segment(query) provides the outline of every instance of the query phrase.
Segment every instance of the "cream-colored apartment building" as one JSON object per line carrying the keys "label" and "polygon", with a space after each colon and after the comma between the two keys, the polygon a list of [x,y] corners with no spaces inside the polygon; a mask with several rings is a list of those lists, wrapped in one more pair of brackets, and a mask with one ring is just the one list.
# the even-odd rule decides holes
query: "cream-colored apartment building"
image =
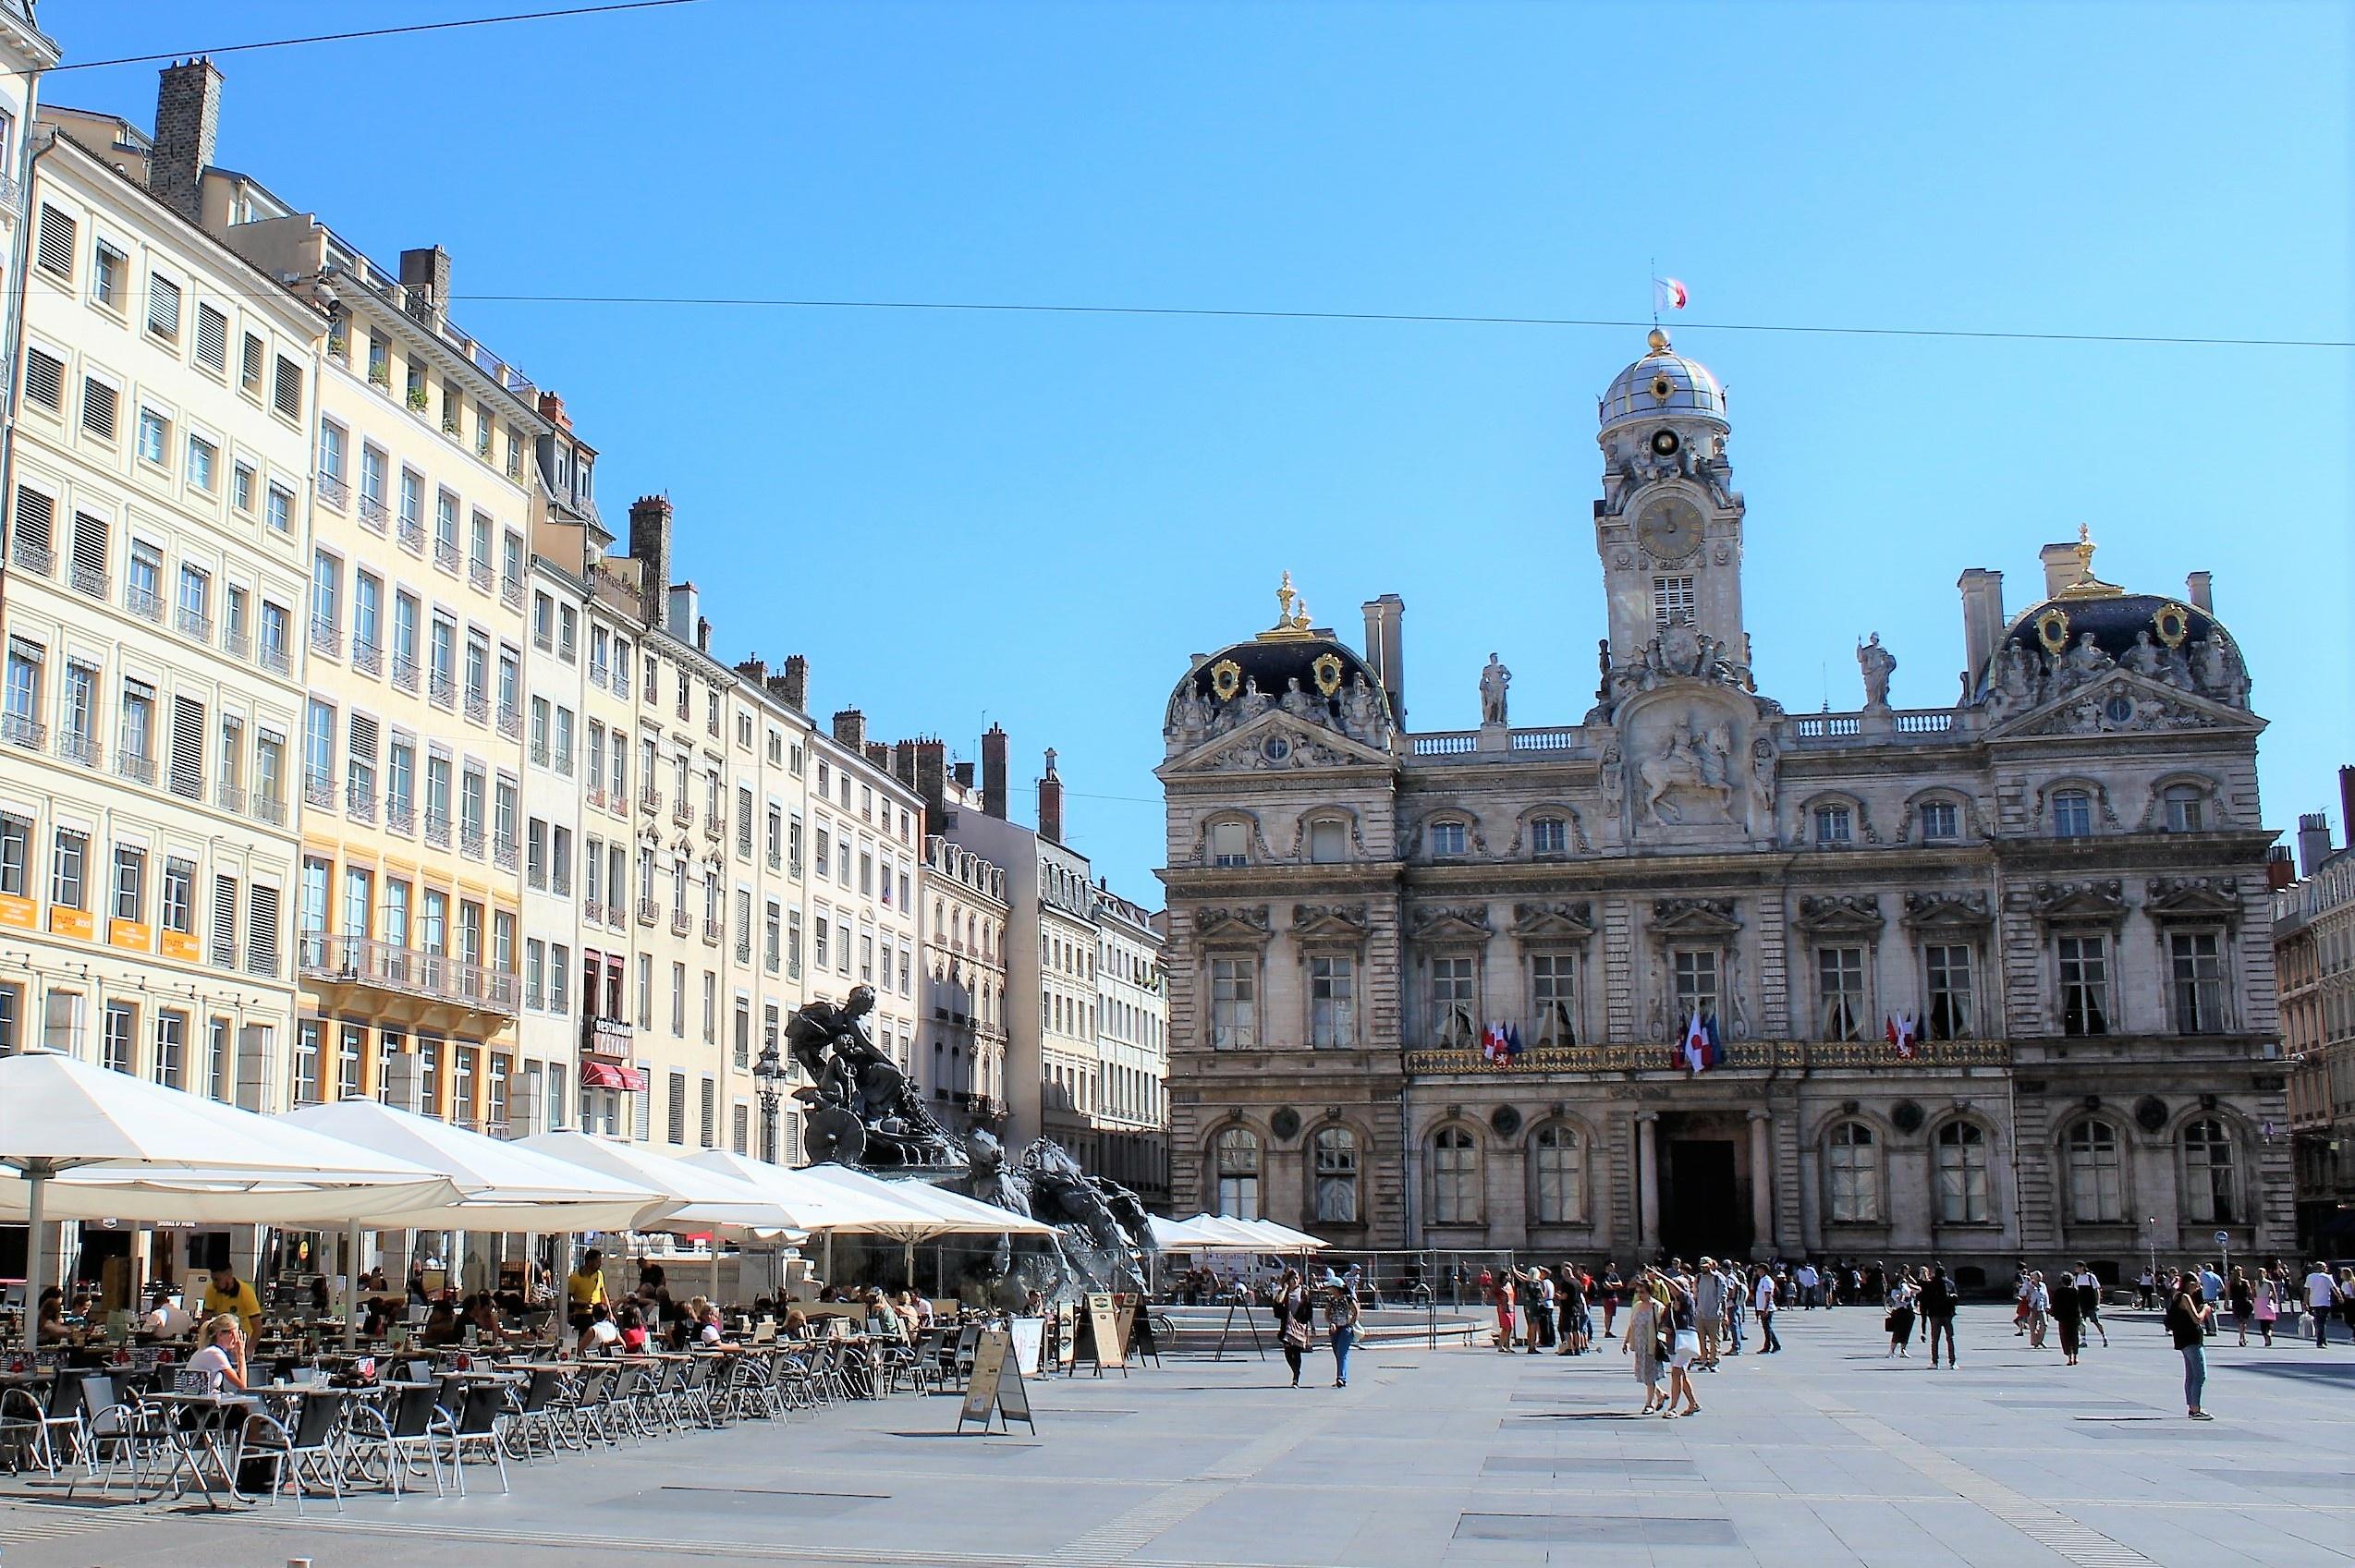
{"label": "cream-colored apartment building", "polygon": [[126,122],[67,110],[45,115],[23,204],[30,241],[8,456],[9,539],[0,605],[6,645],[5,710],[0,711],[0,1051],[38,1040],[157,1082],[269,1112],[292,1093],[281,1058],[297,1013],[286,916],[297,869],[289,754],[303,711],[300,633],[313,353],[326,319],[146,189],[149,140]]}
{"label": "cream-colored apartment building", "polygon": [[[531,383],[448,321],[449,258],[436,248],[403,252],[398,274],[386,272],[323,224],[240,174],[207,166],[198,190],[203,225],[267,273],[327,302],[331,322],[317,360],[305,667],[308,696],[298,744],[303,852],[296,906],[303,1017],[298,1022],[287,1098],[296,1101],[368,1095],[471,1126],[504,1127],[517,1074],[528,534],[533,502],[529,456],[544,428]],[[201,96],[201,119],[217,112],[219,77],[201,60],[165,73],[164,119],[178,92]]]}

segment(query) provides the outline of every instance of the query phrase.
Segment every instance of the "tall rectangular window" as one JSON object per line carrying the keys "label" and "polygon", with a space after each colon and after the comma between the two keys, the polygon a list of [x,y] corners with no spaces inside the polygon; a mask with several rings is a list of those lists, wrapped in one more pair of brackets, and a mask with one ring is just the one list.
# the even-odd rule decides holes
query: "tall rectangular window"
{"label": "tall rectangular window", "polygon": [[1311,997],[1310,1018],[1310,1044],[1315,1048],[1344,1048],[1355,1044],[1355,983],[1354,958],[1347,955],[1312,955],[1308,961]]}
{"label": "tall rectangular window", "polygon": [[2093,935],[2065,935],[2056,940],[2061,1021],[2065,1036],[2099,1036],[2110,1033],[2111,1016],[2106,936]]}
{"label": "tall rectangular window", "polygon": [[1568,954],[1541,954],[1531,956],[1531,1002],[1535,1017],[1534,1044],[1564,1047],[1577,1043],[1576,1015],[1575,957]]}
{"label": "tall rectangular window", "polygon": [[2215,1032],[2225,1028],[2225,979],[2221,941],[2217,932],[2169,932],[2167,942],[2176,1029],[2182,1034]]}
{"label": "tall rectangular window", "polygon": [[1431,959],[1431,1025],[1435,1039],[1443,1046],[1469,1046],[1476,1037],[1478,1028],[1476,960],[1470,956],[1443,956]]}
{"label": "tall rectangular window", "polygon": [[1861,1039],[1865,1014],[1864,952],[1860,946],[1818,948],[1816,955],[1818,1015],[1824,1040],[1842,1041]]}
{"label": "tall rectangular window", "polygon": [[1923,1033],[1930,1039],[1956,1039],[1971,1038],[1974,1031],[1971,948],[1963,944],[1933,944],[1924,948],[1927,1006],[1922,1023]]}

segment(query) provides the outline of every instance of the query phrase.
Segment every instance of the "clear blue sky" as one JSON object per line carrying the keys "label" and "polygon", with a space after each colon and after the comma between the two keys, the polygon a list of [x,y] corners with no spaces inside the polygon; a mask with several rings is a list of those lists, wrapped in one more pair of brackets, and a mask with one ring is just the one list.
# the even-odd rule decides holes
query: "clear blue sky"
{"label": "clear blue sky", "polygon": [[[228,56],[220,153],[390,262],[402,246],[444,244],[465,293],[727,295],[1614,317],[1645,310],[1649,259],[1692,285],[1691,321],[2350,338],[2349,11],[2344,6],[794,4],[706,0],[668,10]],[[473,302],[459,320],[565,398],[603,460],[604,504],[666,490],[722,651],[811,655],[815,708],[860,703],[883,735],[939,732],[966,757],[991,719],[1012,732],[1019,803],[1044,746],[1060,749],[1071,839],[1126,891],[1157,904],[1159,713],[1186,658],[1267,626],[1281,568],[1353,642],[1365,598],[1406,596],[1408,694],[1418,728],[1476,723],[1475,672],[1492,647],[1514,668],[1517,722],[1575,722],[1590,702],[1603,613],[1592,539],[1593,396],[1642,344],[1635,330],[857,311],[626,309]],[[1727,383],[1750,533],[1746,593],[1763,687],[1797,710],[1861,700],[1853,642],[1876,628],[1898,656],[1898,704],[1949,702],[1960,662],[1957,573],[1998,566],[2014,612],[2034,597],[2037,546],[2093,525],[2107,579],[2168,593],[2202,567],[2255,675],[2268,821],[2336,802],[2334,767],[2355,757],[2350,351],[1790,336],[1678,326],[1676,340]],[[41,10],[72,60],[514,9],[494,0],[67,6]],[[151,119],[153,66],[57,76],[55,99]]]}

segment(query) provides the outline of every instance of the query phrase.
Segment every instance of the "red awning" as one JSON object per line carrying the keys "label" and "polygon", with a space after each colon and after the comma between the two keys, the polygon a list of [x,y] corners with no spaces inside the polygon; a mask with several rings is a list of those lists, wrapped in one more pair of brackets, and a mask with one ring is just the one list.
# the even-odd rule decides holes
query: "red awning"
{"label": "red awning", "polygon": [[647,1081],[643,1073],[631,1066],[587,1060],[581,1066],[581,1082],[583,1087],[617,1089],[632,1092],[643,1092],[647,1088]]}

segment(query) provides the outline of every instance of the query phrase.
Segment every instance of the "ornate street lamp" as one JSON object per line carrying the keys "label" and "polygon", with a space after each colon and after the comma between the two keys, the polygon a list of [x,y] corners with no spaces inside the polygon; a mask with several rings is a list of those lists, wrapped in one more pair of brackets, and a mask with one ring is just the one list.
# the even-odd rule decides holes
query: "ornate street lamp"
{"label": "ornate street lamp", "polygon": [[778,1116],[782,1088],[789,1073],[780,1057],[775,1038],[771,1038],[764,1044],[753,1066],[762,1117],[762,1157],[765,1162],[775,1163],[778,1159]]}

